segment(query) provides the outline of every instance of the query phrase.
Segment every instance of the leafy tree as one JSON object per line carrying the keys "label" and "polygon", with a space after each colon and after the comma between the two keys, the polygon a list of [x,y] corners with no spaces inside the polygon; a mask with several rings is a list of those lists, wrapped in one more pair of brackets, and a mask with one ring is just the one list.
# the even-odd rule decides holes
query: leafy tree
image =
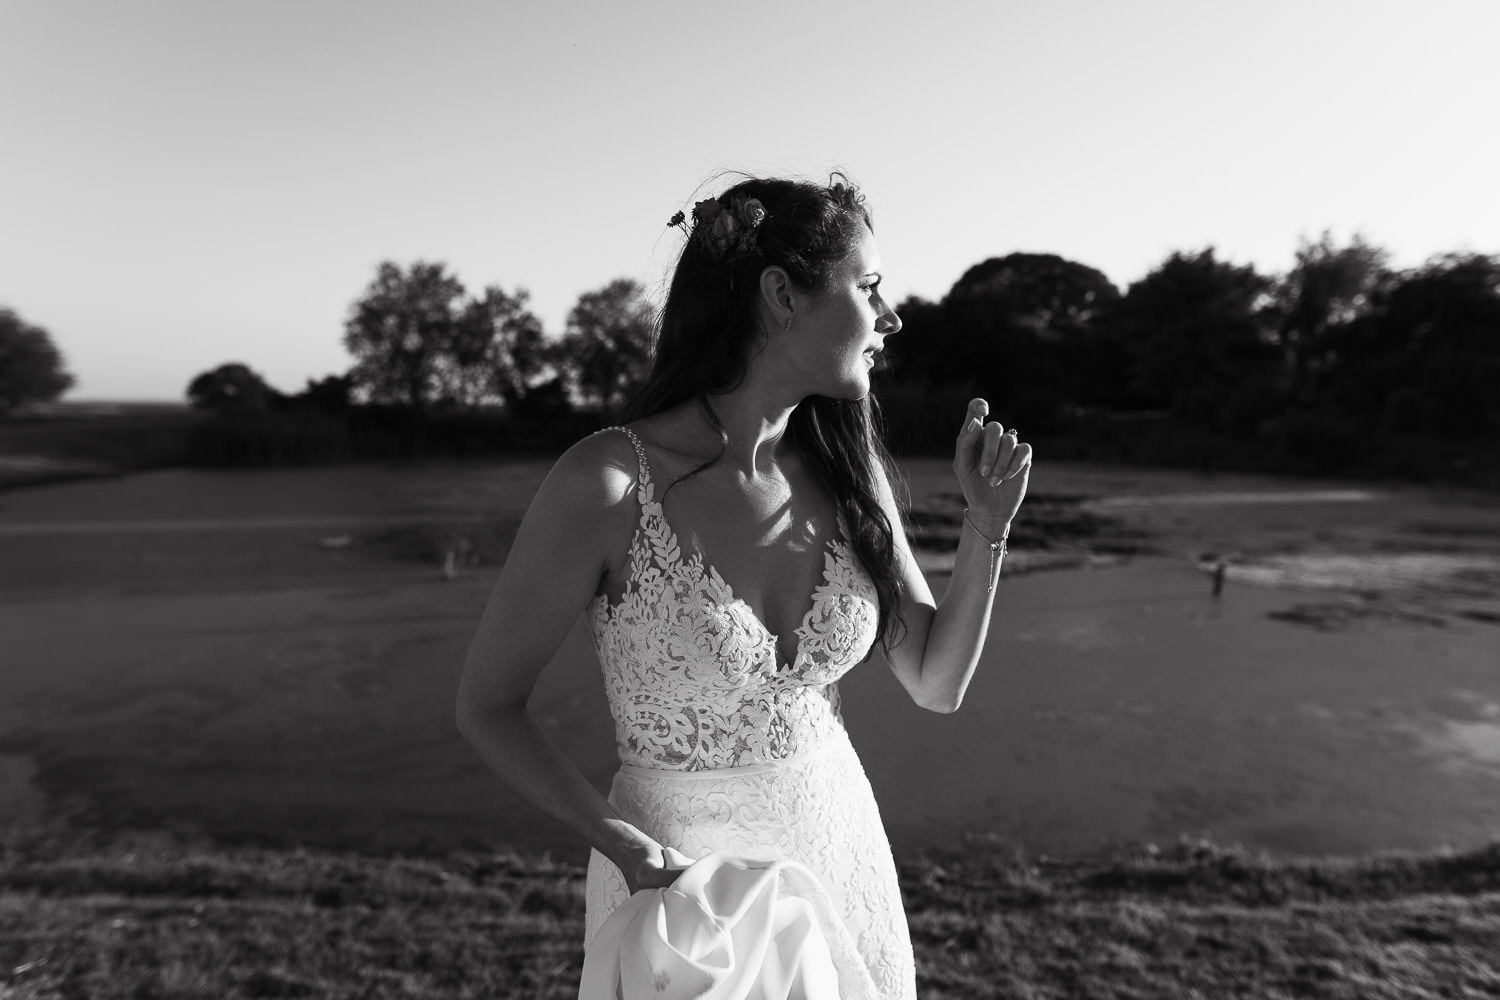
{"label": "leafy tree", "polygon": [[1101,271],[1053,254],[1012,253],[1004,257],[989,259],[968,269],[953,286],[947,298],[948,303],[981,302],[1004,305],[1003,315],[1012,327],[1030,329],[1047,339],[1059,339],[1087,325],[1097,312],[1119,298],[1119,292]]}
{"label": "leafy tree", "polygon": [[887,358],[893,379],[901,385],[927,385],[951,379],[954,373],[942,356],[950,347],[951,336],[940,304],[917,296],[911,296],[896,305],[896,311],[902,322],[901,331],[886,341],[883,353]]}
{"label": "leafy tree", "polygon": [[1238,266],[1216,259],[1212,247],[1195,254],[1173,253],[1164,263],[1130,286],[1110,318],[1111,335],[1120,339],[1127,365],[1124,375],[1135,408],[1170,410],[1176,417],[1220,430],[1251,431],[1280,404],[1280,362],[1267,311],[1271,282],[1249,266]]}
{"label": "leafy tree", "polygon": [[538,390],[538,381],[548,372],[550,353],[540,322],[527,308],[528,294],[523,289],[510,296],[496,286],[488,286],[481,298],[470,303],[465,312],[458,354],[459,367],[488,374],[488,387],[510,408],[521,407],[526,399]]}
{"label": "leafy tree", "polygon": [[418,261],[405,271],[391,261],[379,265],[375,279],[354,306],[346,323],[344,344],[357,361],[349,376],[354,389],[373,402],[402,405],[421,411],[444,407],[471,407],[490,400],[515,401],[541,366],[541,329],[537,320],[526,308],[526,292],[509,295],[491,286],[477,299],[469,298],[460,280],[446,272],[445,265]]}
{"label": "leafy tree", "polygon": [[0,308],[0,417],[27,405],[54,401],[76,383],[74,377],[65,371],[62,357],[46,329],[26,323],[14,310]]}
{"label": "leafy tree", "polygon": [[319,379],[309,378],[305,387],[301,392],[286,398],[288,407],[301,408],[330,413],[342,412],[349,408],[351,383],[348,375],[330,375]]}
{"label": "leafy tree", "polygon": [[346,325],[344,344],[357,361],[350,374],[353,386],[373,402],[402,404],[422,410],[439,398],[438,360],[450,343],[466,291],[456,277],[447,274],[443,265],[418,261],[405,273],[393,262],[381,262],[376,276],[363,297],[355,303]]}
{"label": "leafy tree", "polygon": [[1500,339],[1500,258],[1477,254],[1452,254],[1435,257],[1422,267],[1401,274],[1373,295],[1369,311],[1337,330],[1326,349],[1330,363],[1319,379],[1323,407],[1393,430],[1494,438],[1500,430]]}
{"label": "leafy tree", "polygon": [[1003,419],[1027,420],[1029,426],[1054,422],[1087,392],[1079,380],[1096,316],[1119,299],[1119,292],[1100,271],[1056,255],[1015,253],[978,263],[962,275],[935,311],[929,302],[910,301],[902,307],[903,332],[890,342],[892,365],[899,379],[917,379],[928,385],[982,391],[991,397]]}
{"label": "leafy tree", "polygon": [[1326,230],[1316,244],[1303,240],[1297,251],[1293,268],[1275,286],[1273,299],[1274,333],[1282,352],[1288,380],[1287,394],[1292,405],[1306,406],[1310,401],[1315,378],[1334,361],[1329,352],[1335,331],[1368,312],[1375,294],[1389,285],[1391,276],[1387,268],[1388,254],[1356,236],[1348,246],[1337,247]]}
{"label": "leafy tree", "polygon": [[253,411],[267,409],[279,399],[279,394],[257,373],[243,363],[234,362],[223,364],[211,370],[201,373],[190,382],[186,394],[189,401],[195,408],[219,411]]}
{"label": "leafy tree", "polygon": [[555,347],[555,356],[568,384],[585,406],[617,414],[648,375],[654,326],[654,311],[638,281],[618,279],[595,291],[582,294],[568,316],[566,333]]}
{"label": "leafy tree", "polygon": [[953,322],[945,305],[913,296],[899,304],[896,310],[902,321],[902,331],[886,340],[884,350],[893,378],[900,384],[930,387],[942,385],[960,385],[970,389],[976,380],[978,366],[974,358],[982,346],[969,340],[970,331],[959,327]]}
{"label": "leafy tree", "polygon": [[975,394],[971,378],[957,379],[943,366],[933,364],[933,356],[947,350],[947,331],[940,304],[914,295],[895,305],[902,322],[901,332],[885,341],[886,366],[876,368],[875,391],[880,403],[888,443],[898,454],[950,449],[956,419],[961,420],[965,402]]}

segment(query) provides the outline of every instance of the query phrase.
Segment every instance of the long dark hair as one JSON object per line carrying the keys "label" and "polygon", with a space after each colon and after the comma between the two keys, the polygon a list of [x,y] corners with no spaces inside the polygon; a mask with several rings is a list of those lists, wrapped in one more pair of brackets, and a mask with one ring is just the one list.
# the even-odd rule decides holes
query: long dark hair
{"label": "long dark hair", "polygon": [[[870,213],[858,188],[842,175],[834,174],[826,186],[784,179],[746,178],[716,199],[727,208],[734,199],[758,199],[767,215],[756,231],[755,252],[724,264],[698,239],[689,239],[679,257],[660,318],[649,377],[625,409],[624,421],[631,422],[693,399],[721,439],[720,453],[687,474],[694,475],[718,461],[728,446],[727,434],[708,399],[740,386],[759,337],[755,310],[760,274],[767,266],[780,265],[800,288],[813,293],[826,291],[835,265],[856,250],[863,227],[874,231]],[[895,566],[894,526],[887,517],[875,492],[877,462],[893,483],[899,478],[884,442],[878,405],[872,393],[859,401],[810,396],[795,408],[788,422],[787,439],[833,497],[847,529],[852,549],[874,584],[878,599],[880,641],[887,651],[905,627],[898,608],[902,585]]]}

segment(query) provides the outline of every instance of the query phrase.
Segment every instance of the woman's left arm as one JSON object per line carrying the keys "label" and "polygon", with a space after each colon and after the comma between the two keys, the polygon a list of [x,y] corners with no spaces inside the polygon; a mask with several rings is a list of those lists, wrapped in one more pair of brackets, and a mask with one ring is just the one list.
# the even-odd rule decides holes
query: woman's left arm
{"label": "woman's left arm", "polygon": [[889,484],[882,473],[877,476],[882,502],[893,530],[899,572],[903,582],[902,613],[906,629],[886,655],[892,670],[917,705],[941,713],[958,709],[976,667],[986,639],[1003,549],[997,544],[1008,534],[1010,523],[1025,496],[1033,450],[995,422],[985,423],[989,404],[978,398],[971,401],[956,443],[954,467],[968,510],[960,529],[959,542],[949,584],[942,600],[936,604],[902,530],[898,507]]}

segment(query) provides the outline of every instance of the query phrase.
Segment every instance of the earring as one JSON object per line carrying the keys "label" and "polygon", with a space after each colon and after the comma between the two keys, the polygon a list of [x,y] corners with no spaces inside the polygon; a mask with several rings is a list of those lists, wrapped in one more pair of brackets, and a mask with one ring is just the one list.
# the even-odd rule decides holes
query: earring
{"label": "earring", "polygon": [[784,332],[789,332],[792,324],[792,317],[788,316],[785,322],[784,327]]}

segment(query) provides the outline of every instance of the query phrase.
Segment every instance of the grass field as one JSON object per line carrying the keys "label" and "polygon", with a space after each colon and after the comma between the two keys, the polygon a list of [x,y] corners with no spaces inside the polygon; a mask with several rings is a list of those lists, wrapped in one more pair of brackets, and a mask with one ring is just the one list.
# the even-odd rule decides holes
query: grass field
{"label": "grass field", "polygon": [[[149,836],[83,844],[37,834],[11,837],[0,855],[0,996],[11,998],[374,998],[571,998],[581,969],[583,882],[580,868],[541,858],[490,852],[391,858],[311,851],[225,850]],[[961,852],[929,852],[902,865],[901,875],[924,1000],[992,997],[1121,1000],[1147,998],[1474,998],[1500,996],[1500,847],[1471,852],[1280,864],[1207,843],[1184,841],[1165,850],[1070,862],[1019,856],[976,843]]]}

